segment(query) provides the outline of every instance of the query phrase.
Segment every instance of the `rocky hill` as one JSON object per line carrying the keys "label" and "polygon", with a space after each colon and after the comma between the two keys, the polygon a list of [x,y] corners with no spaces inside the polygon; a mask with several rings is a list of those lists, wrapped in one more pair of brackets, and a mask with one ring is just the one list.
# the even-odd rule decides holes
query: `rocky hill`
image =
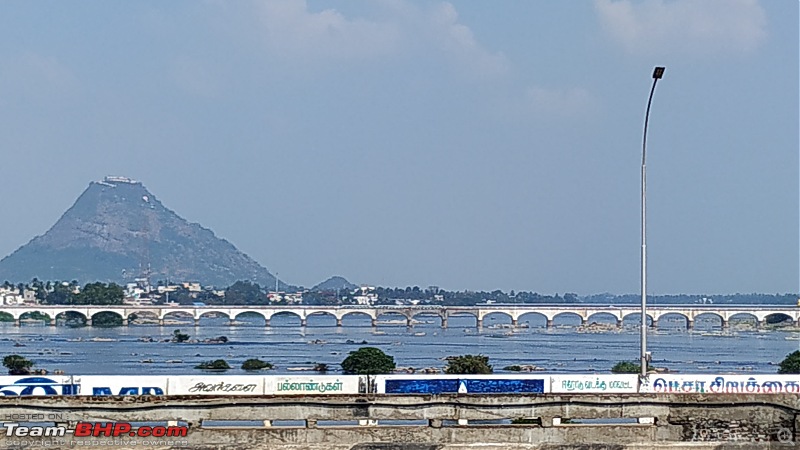
{"label": "rocky hill", "polygon": [[358,286],[350,282],[344,278],[340,276],[334,276],[315,286],[310,290],[314,291],[318,291],[335,290],[345,289],[352,290],[357,288]]}
{"label": "rocky hill", "polygon": [[225,287],[239,280],[250,280],[265,286],[275,286],[275,278],[264,267],[223,239],[217,237],[212,231],[197,224],[188,222],[166,207],[138,181],[120,177],[106,177],[102,182],[92,182],[74,204],[45,234],[37,237],[0,261],[0,280],[25,283],[35,277],[44,280],[76,280],[80,282],[101,281],[129,282],[143,275],[149,266],[151,280],[198,281],[205,285]]}

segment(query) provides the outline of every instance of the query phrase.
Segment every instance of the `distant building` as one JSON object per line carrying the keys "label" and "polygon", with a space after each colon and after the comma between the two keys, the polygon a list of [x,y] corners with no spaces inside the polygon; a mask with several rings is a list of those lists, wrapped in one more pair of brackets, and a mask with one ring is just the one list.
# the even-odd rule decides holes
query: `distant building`
{"label": "distant building", "polygon": [[185,283],[182,283],[183,287],[189,291],[189,292],[198,293],[202,291],[202,288],[199,282],[184,282]]}
{"label": "distant building", "polygon": [[375,290],[376,288],[372,286],[363,285],[352,292],[353,298],[357,304],[362,305],[373,306],[378,300],[378,296]]}
{"label": "distant building", "polygon": [[267,296],[269,303],[275,303],[284,302],[287,304],[302,304],[303,298],[302,293],[271,292],[267,292]]}
{"label": "distant building", "polygon": [[33,290],[24,289],[21,293],[18,288],[14,287],[8,288],[0,287],[0,305],[15,306],[30,304],[36,304],[35,291]]}

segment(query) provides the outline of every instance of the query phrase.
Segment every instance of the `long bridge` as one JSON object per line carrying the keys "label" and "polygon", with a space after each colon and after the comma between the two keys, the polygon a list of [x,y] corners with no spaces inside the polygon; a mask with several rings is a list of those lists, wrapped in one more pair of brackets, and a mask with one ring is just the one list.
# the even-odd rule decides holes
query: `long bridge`
{"label": "long bridge", "polygon": [[[118,305],[94,306],[62,305],[32,305],[18,306],[0,305],[0,313],[10,314],[18,326],[24,315],[37,312],[47,316],[50,325],[55,326],[57,318],[67,313],[79,314],[85,318],[87,325],[91,325],[93,317],[100,313],[112,313],[121,317],[124,325],[128,325],[131,317],[151,317],[158,320],[159,325],[164,325],[164,319],[172,315],[176,318],[192,316],[195,326],[200,326],[200,319],[207,315],[225,315],[234,325],[237,317],[247,313],[261,315],[268,327],[272,317],[279,314],[289,314],[299,317],[301,326],[307,326],[308,317],[328,315],[336,318],[336,326],[342,326],[344,317],[352,315],[368,316],[372,326],[378,326],[381,316],[393,315],[402,317],[410,328],[418,316],[439,316],[441,327],[446,328],[450,317],[474,316],[478,328],[482,327],[487,316],[497,314],[510,317],[512,326],[516,326],[524,315],[537,315],[546,319],[546,327],[552,327],[555,317],[571,315],[580,318],[582,325],[587,325],[601,316],[614,318],[618,327],[629,316],[638,318],[642,310],[633,306],[597,306],[583,305],[539,305],[511,306],[507,305],[451,306],[301,306],[290,305],[280,306],[140,306]],[[782,318],[800,326],[800,307],[743,305],[735,306],[689,305],[685,306],[653,306],[646,308],[650,326],[656,326],[661,319],[668,315],[684,317],[687,329],[692,329],[696,318],[703,316],[719,318],[722,328],[727,328],[734,317],[748,318],[755,321],[757,326],[765,324],[768,318]]]}

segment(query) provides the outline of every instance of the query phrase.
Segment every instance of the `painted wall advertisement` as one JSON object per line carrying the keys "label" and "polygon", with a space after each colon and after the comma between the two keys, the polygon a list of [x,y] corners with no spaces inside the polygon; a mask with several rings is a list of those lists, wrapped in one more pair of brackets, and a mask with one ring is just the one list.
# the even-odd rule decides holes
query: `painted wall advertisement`
{"label": "painted wall advertisement", "polygon": [[[266,377],[265,382],[265,395],[308,395],[331,394],[358,394],[362,377],[352,376],[318,375],[311,376],[276,376]],[[366,389],[362,385],[361,390]]]}
{"label": "painted wall advertisement", "polygon": [[716,394],[741,394],[800,393],[800,375],[706,375],[661,374],[657,375],[649,375],[641,385],[639,393],[693,393]]}
{"label": "painted wall advertisement", "polygon": [[550,392],[555,393],[634,393],[638,392],[638,375],[633,374],[611,375],[605,374],[589,375],[578,374],[574,375],[554,375],[550,376]]}
{"label": "painted wall advertisement", "polygon": [[265,376],[260,376],[234,375],[230,376],[226,375],[199,375],[195,376],[172,376],[168,378],[168,395],[264,395]]}

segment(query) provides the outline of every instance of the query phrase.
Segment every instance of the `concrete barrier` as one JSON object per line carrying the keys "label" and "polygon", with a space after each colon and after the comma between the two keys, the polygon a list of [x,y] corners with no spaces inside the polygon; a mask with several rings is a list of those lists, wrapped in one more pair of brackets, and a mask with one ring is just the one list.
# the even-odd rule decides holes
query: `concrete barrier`
{"label": "concrete barrier", "polygon": [[[95,396],[0,397],[0,421],[6,422],[39,413],[41,421],[62,423],[73,426],[80,421],[181,423],[190,426],[187,437],[153,448],[239,448],[276,450],[401,449],[435,448],[440,449],[479,448],[552,450],[561,449],[724,449],[793,448],[799,426],[800,396],[783,394],[735,395],[669,394],[663,395],[621,394],[590,395],[541,394],[537,395],[400,395],[251,396],[247,397],[211,396]],[[0,433],[0,446],[15,448],[15,438]]]}

